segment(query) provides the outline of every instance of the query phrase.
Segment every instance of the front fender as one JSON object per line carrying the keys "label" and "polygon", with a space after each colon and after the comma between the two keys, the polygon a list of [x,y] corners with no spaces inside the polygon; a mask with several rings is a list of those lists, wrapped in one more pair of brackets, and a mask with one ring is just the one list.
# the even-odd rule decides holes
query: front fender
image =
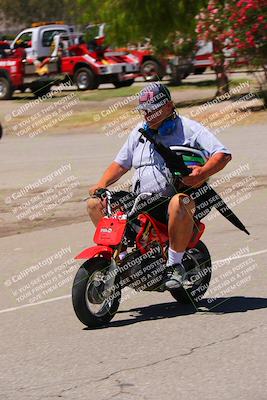
{"label": "front fender", "polygon": [[107,246],[98,245],[86,249],[84,250],[76,256],[75,255],[75,259],[90,259],[101,254],[104,258],[109,259],[111,258],[114,251],[113,249]]}

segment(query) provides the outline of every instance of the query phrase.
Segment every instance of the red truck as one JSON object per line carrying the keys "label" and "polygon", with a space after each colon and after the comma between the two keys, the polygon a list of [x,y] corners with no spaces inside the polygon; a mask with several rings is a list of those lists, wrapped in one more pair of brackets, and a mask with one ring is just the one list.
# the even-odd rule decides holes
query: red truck
{"label": "red truck", "polygon": [[67,75],[77,86],[79,90],[96,89],[101,83],[112,83],[117,88],[132,85],[136,76],[139,72],[139,62],[134,56],[125,52],[104,51],[97,49],[88,49],[88,45],[82,42],[81,44],[70,46],[65,54],[61,59],[61,71]]}
{"label": "red truck", "polygon": [[[172,75],[172,65],[176,65],[177,57],[171,53],[164,55],[160,57],[155,54],[149,40],[143,46],[129,47],[121,49],[127,51],[137,57],[140,64],[140,75],[143,76],[146,81],[157,80],[161,80],[166,75]],[[202,74],[207,67],[212,67],[212,46],[211,42],[205,43],[202,40],[199,44],[196,54],[189,60],[188,64],[183,66],[183,79],[192,72],[195,74]]]}
{"label": "red truck", "polygon": [[[126,52],[112,52],[102,47],[104,37],[99,36],[91,39],[91,43],[87,44],[81,39],[81,35],[76,35],[76,44],[74,39],[74,35],[66,25],[54,24],[35,26],[23,31],[18,35],[10,47],[6,42],[0,42],[0,99],[11,99],[14,90],[24,90],[29,87],[37,96],[41,96],[50,91],[51,86],[68,79],[77,85],[79,90],[96,89],[101,83],[113,83],[115,87],[130,86],[139,70],[139,64],[136,58]],[[38,50],[42,56],[38,57]]]}
{"label": "red truck", "polygon": [[36,72],[36,67],[33,63],[26,60],[26,55],[25,51],[21,46],[11,51],[7,48],[6,43],[0,42],[0,100],[11,99],[14,91],[15,90],[19,90],[23,91],[27,88],[29,88],[39,96],[43,95],[49,92],[51,85],[61,79],[63,79],[63,75],[58,73],[58,67],[57,62],[50,62],[47,66],[47,74],[44,76],[39,76]]}

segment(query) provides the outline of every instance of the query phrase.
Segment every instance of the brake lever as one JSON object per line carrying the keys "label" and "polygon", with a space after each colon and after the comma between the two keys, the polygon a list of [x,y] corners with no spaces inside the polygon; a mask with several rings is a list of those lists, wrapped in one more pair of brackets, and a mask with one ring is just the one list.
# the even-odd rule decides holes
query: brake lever
{"label": "brake lever", "polygon": [[86,201],[93,197],[93,196],[90,195],[82,199],[82,201]]}
{"label": "brake lever", "polygon": [[108,190],[104,188],[99,188],[101,189],[97,189],[94,194],[95,197],[99,198],[101,198],[99,199],[103,201],[108,195],[109,190],[108,192]]}
{"label": "brake lever", "polygon": [[90,199],[91,198],[101,198],[102,201],[103,199],[103,195],[106,194],[106,189],[104,188],[99,188],[101,189],[97,189],[93,195],[90,195],[82,199],[82,201],[86,201]]}

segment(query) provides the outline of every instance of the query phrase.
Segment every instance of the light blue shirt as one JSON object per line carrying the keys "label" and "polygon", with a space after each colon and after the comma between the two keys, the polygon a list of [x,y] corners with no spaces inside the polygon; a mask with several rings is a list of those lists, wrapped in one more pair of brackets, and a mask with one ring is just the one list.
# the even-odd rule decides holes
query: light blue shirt
{"label": "light blue shirt", "polygon": [[[132,183],[133,191],[138,180],[140,184],[138,192],[143,192],[160,193],[164,196],[169,196],[175,193],[172,183],[172,176],[163,159],[154,148],[154,146],[144,138],[138,130],[145,125],[143,123],[139,123],[130,134],[127,140],[117,155],[114,161],[128,170],[133,167],[135,170]],[[210,157],[215,154],[220,152],[230,154],[230,152],[208,129],[201,124],[193,120],[178,116],[175,121],[175,128],[170,135],[158,136],[158,140],[165,146],[177,146],[182,145],[196,148],[203,151],[206,156]]]}

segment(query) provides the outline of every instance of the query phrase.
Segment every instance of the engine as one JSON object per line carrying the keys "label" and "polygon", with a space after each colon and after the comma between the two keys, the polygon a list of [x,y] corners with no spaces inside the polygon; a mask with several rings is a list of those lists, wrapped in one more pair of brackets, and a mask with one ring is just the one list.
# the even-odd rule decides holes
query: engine
{"label": "engine", "polygon": [[122,288],[128,286],[138,291],[145,290],[157,290],[161,283],[165,266],[165,262],[160,245],[157,243],[152,243],[148,251],[143,255],[139,250],[135,250],[130,253],[123,259],[122,263],[118,266],[120,273],[121,279],[120,283]]}

